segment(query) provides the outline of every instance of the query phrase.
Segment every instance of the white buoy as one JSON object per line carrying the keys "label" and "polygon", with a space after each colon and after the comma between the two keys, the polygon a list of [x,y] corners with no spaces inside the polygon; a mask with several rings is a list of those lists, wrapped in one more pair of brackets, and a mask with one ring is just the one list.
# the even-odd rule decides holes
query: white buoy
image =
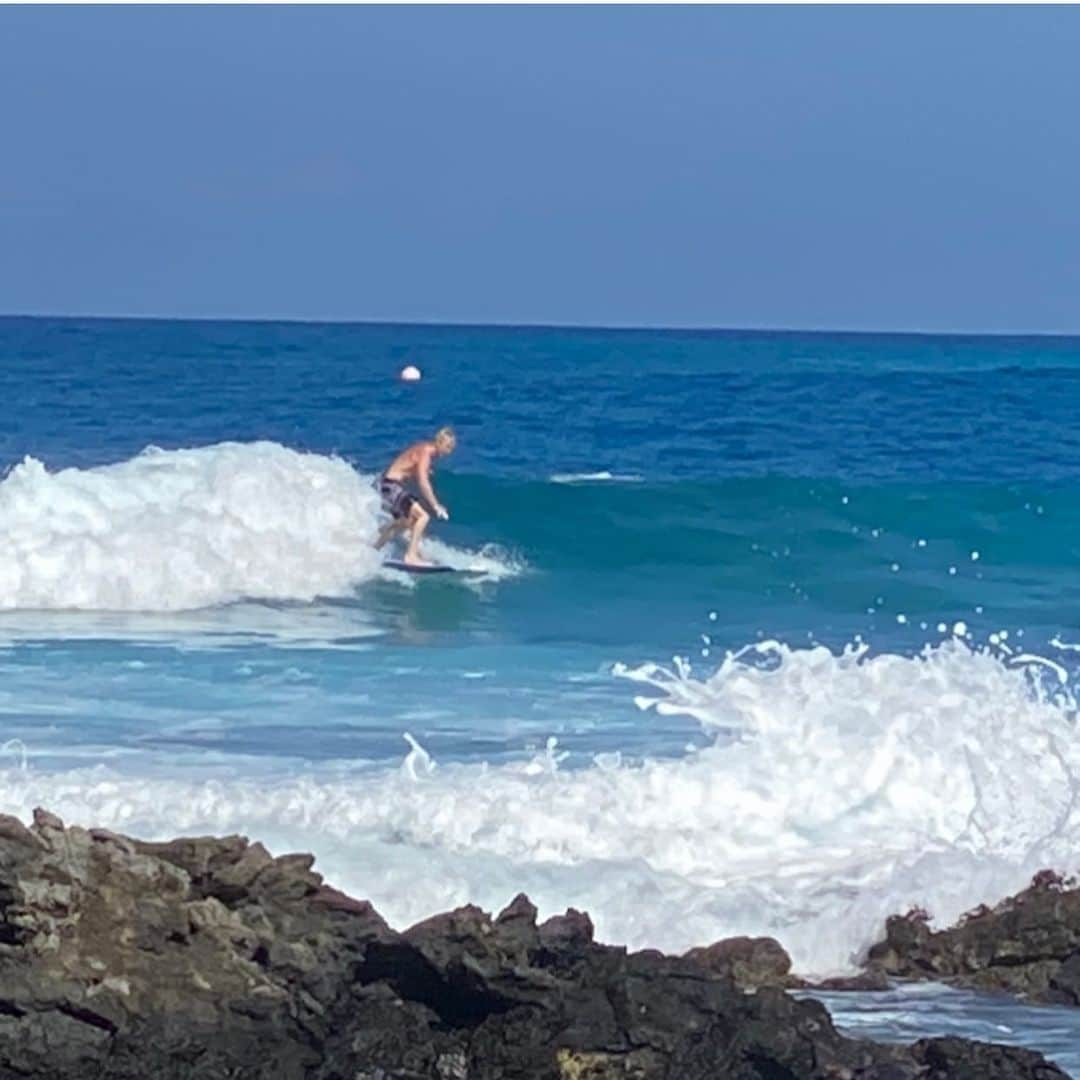
{"label": "white buoy", "polygon": [[407,365],[400,371],[400,378],[402,381],[411,382],[419,381],[422,377],[420,369],[413,365]]}

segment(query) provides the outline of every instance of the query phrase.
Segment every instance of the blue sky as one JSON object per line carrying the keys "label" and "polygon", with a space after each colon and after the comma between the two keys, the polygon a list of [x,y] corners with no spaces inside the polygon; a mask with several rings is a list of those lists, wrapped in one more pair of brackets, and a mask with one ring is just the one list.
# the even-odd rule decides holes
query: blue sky
{"label": "blue sky", "polygon": [[1017,331],[1080,331],[1080,10],[1073,8],[686,8],[130,8],[0,7],[0,312],[626,325]]}

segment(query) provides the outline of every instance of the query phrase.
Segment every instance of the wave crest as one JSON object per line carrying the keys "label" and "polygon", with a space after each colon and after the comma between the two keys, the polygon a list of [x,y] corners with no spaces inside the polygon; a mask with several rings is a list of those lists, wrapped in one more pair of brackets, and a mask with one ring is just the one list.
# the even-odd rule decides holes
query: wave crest
{"label": "wave crest", "polygon": [[87,469],[68,468],[51,474],[41,462],[29,456],[0,482],[0,542],[6,555],[0,563],[0,608],[141,611],[177,611],[223,604],[242,599],[310,600],[318,596],[340,596],[377,572],[380,560],[370,545],[377,527],[378,498],[368,482],[342,459],[298,452],[268,441],[167,451],[152,447],[123,463]]}

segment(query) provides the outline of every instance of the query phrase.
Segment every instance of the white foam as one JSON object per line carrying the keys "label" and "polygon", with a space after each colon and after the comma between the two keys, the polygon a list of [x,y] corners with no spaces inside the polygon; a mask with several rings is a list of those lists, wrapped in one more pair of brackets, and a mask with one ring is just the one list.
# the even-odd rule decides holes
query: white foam
{"label": "white foam", "polygon": [[643,482],[643,477],[636,474],[616,474],[606,470],[596,472],[582,473],[552,474],[549,478],[550,482],[560,484],[614,483],[638,483]]}
{"label": "white foam", "polygon": [[[341,459],[296,451],[268,441],[167,451],[151,447],[127,462],[83,470],[72,468],[53,473],[30,456],[10,471],[0,486],[0,610],[148,612],[186,611],[248,600],[300,601],[344,596],[380,572],[381,558],[371,547],[378,528],[379,500],[370,481]],[[437,553],[449,561],[475,562],[477,557],[440,545]],[[483,555],[493,576],[512,571],[492,555]]]}
{"label": "white foam", "polygon": [[370,614],[353,605],[308,605],[249,602],[222,607],[175,611],[0,610],[0,645],[37,640],[94,640],[133,641],[187,649],[226,648],[255,642],[270,647],[356,649],[364,648],[366,640],[382,635]]}
{"label": "white foam", "polygon": [[571,905],[590,910],[604,939],[677,951],[733,934],[773,934],[792,952],[798,971],[823,974],[848,969],[893,913],[920,904],[948,923],[972,906],[1018,891],[1044,865],[1071,872],[1080,860],[1080,761],[1073,706],[1055,677],[951,638],[915,658],[816,648],[793,650],[769,641],[727,657],[710,677],[698,680],[685,663],[620,672],[652,689],[641,706],[693,714],[717,741],[680,759],[631,763],[607,753],[586,769],[568,770],[554,741],[532,760],[498,767],[436,763],[414,739],[401,770],[329,770],[300,777],[237,776],[208,780],[178,775],[134,778],[104,769],[38,773],[31,746],[28,769],[13,765],[0,778],[0,809],[25,815],[38,803],[74,820],[160,837],[185,832],[246,832],[282,850],[313,849],[330,881],[371,900],[398,926],[467,900],[495,909],[524,888],[546,914]]}
{"label": "white foam", "polygon": [[493,544],[477,549],[461,549],[448,544],[434,537],[426,537],[422,546],[427,557],[439,564],[483,575],[483,580],[501,580],[524,572],[526,565],[523,559]]}

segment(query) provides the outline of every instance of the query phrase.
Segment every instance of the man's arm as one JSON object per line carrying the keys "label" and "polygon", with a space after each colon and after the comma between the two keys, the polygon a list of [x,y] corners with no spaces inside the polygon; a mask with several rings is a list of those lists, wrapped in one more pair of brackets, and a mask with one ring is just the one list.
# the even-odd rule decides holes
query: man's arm
{"label": "man's arm", "polygon": [[448,511],[440,502],[434,492],[431,482],[430,474],[431,462],[431,450],[425,449],[421,453],[417,471],[417,482],[421,493],[430,506],[437,517],[444,520],[449,518]]}

